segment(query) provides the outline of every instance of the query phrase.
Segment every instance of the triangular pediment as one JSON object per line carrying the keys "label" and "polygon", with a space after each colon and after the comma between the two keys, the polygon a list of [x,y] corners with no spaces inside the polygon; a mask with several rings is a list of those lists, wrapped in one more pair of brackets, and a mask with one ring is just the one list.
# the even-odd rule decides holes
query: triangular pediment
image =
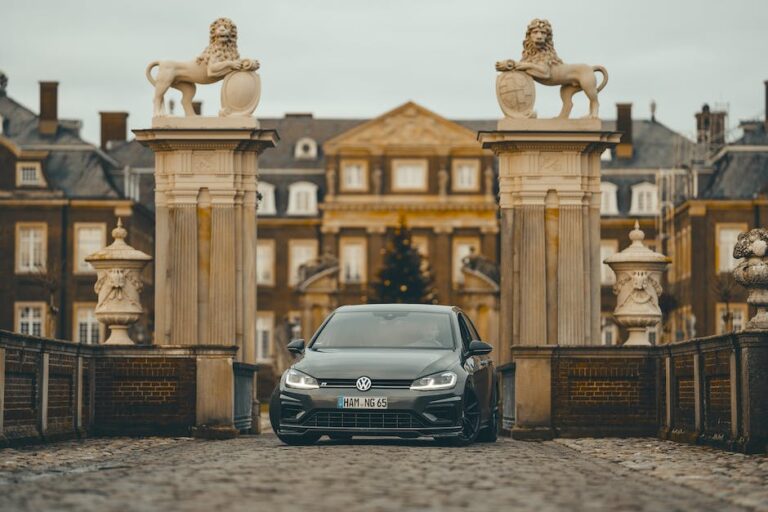
{"label": "triangular pediment", "polygon": [[413,102],[410,101],[382,115],[362,124],[327,141],[324,145],[326,153],[333,153],[344,147],[388,146],[413,147],[436,146],[440,147],[463,146],[479,146],[475,132],[443,117]]}

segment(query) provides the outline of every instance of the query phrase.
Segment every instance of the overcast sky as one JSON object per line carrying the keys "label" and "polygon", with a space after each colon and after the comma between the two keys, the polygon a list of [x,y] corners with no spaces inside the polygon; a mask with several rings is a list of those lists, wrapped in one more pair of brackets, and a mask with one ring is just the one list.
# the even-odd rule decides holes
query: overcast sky
{"label": "overcast sky", "polygon": [[[62,118],[83,119],[85,138],[98,141],[98,111],[128,110],[130,129],[150,126],[152,89],[144,75],[145,66],[154,59],[191,60],[206,46],[208,24],[220,15],[232,18],[238,26],[240,55],[260,60],[263,91],[257,117],[281,116],[286,112],[313,112],[316,117],[373,117],[411,99],[448,118],[500,118],[494,90],[494,61],[507,58],[519,59],[525,27],[533,17],[547,18],[553,23],[555,46],[563,61],[605,65],[610,74],[609,83],[600,96],[602,118],[615,118],[615,102],[632,102],[635,118],[648,118],[651,99],[657,102],[657,119],[682,133],[693,135],[693,114],[705,103],[729,107],[731,128],[740,120],[764,115],[764,80],[768,78],[768,0],[610,0],[606,1],[434,0],[128,0],[3,0],[0,9],[2,33],[0,68],[9,76],[9,95],[38,112],[38,80],[59,80],[59,113]],[[551,117],[559,111],[558,90],[537,85],[537,109],[540,117]],[[217,113],[219,85],[198,87],[197,99],[203,100],[204,115]],[[580,93],[574,115],[584,115],[587,105]]]}

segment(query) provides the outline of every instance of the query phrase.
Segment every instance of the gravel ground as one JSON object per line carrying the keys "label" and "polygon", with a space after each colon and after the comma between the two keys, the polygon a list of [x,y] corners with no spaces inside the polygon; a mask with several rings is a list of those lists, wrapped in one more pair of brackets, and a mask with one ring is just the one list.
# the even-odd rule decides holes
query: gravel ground
{"label": "gravel ground", "polygon": [[281,444],[273,434],[222,441],[204,441],[186,438],[94,439],[18,449],[0,450],[0,511],[213,511],[412,511],[505,510],[643,511],[676,510],[715,511],[768,509],[765,492],[767,470],[765,457],[748,457],[691,446],[659,442],[647,439],[526,442],[503,439],[493,444],[477,444],[467,448],[451,448],[420,440],[355,440],[346,443],[325,441],[310,447],[289,447]]}

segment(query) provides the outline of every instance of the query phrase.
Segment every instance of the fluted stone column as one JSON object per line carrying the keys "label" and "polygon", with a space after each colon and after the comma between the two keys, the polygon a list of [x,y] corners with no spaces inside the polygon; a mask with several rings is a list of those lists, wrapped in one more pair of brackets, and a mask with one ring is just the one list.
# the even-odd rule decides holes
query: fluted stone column
{"label": "fluted stone column", "polygon": [[256,265],[256,197],[258,173],[258,155],[266,149],[274,146],[278,139],[275,130],[259,130],[257,121],[251,117],[215,118],[196,117],[180,118],[154,118],[152,129],[135,130],[136,138],[155,152],[156,249],[155,304],[155,343],[162,345],[235,345],[239,347],[238,360],[249,363],[255,362]]}
{"label": "fluted stone column", "polygon": [[501,215],[501,249],[500,338],[503,345],[587,345],[600,343],[600,156],[604,150],[618,142],[620,133],[602,131],[600,120],[522,119],[505,119],[499,122],[498,130],[478,133],[483,147],[492,149],[499,159],[499,188]]}

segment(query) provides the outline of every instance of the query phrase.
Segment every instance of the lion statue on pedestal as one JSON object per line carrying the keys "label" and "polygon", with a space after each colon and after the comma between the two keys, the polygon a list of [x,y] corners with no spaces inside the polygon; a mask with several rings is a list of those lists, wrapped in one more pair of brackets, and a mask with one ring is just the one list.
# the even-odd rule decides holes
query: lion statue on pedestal
{"label": "lion statue on pedestal", "polygon": [[[237,47],[237,26],[228,18],[218,18],[210,25],[209,36],[209,44],[201,54],[193,61],[152,61],[146,69],[146,77],[155,88],[153,104],[153,117],[166,116],[164,94],[171,86],[182,93],[181,103],[187,116],[196,116],[192,103],[196,89],[196,84],[210,84],[220,81],[233,71],[256,71],[259,67],[258,61],[250,59],[241,59]],[[154,79],[151,70],[155,67],[159,68]]]}
{"label": "lion statue on pedestal", "polygon": [[[575,93],[583,90],[589,99],[589,113],[586,118],[597,119],[599,107],[598,94],[605,86],[608,80],[607,70],[602,66],[593,66],[585,64],[565,64],[558,56],[554,48],[552,27],[548,20],[534,19],[528,25],[523,43],[523,53],[521,61],[517,62],[511,59],[496,62],[496,70],[501,72],[510,71],[522,71],[529,75],[537,82],[544,85],[552,86],[561,85],[560,93],[563,105],[560,114],[556,117],[566,119],[570,116],[573,105],[572,98]],[[600,72],[604,78],[598,87],[594,72]]]}

